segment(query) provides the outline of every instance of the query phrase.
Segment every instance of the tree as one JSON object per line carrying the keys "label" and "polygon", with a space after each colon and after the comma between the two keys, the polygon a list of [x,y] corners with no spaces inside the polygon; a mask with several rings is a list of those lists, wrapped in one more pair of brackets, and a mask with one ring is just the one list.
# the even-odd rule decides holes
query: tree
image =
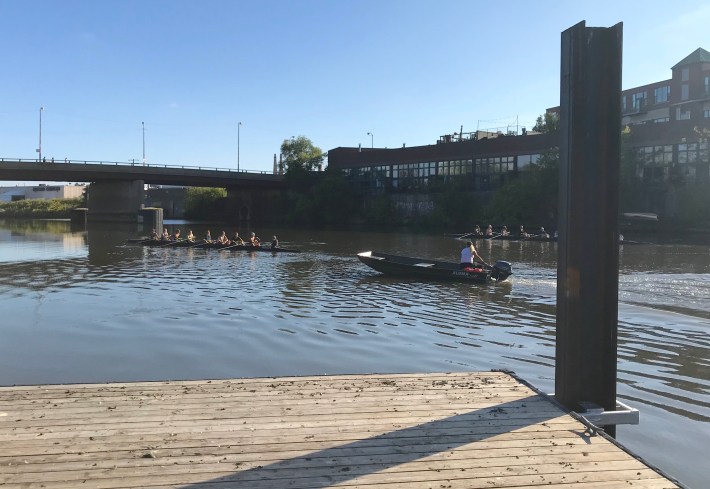
{"label": "tree", "polygon": [[499,222],[517,222],[524,223],[534,222],[550,226],[557,222],[558,193],[559,179],[559,152],[557,147],[543,152],[537,162],[531,165],[515,179],[511,180],[497,191],[490,203],[487,210],[487,214],[491,220]]}
{"label": "tree", "polygon": [[216,212],[216,203],[221,199],[227,196],[225,188],[213,188],[193,187],[187,189],[185,205],[185,213],[186,217],[198,219],[208,219]]}
{"label": "tree", "polygon": [[313,144],[311,140],[304,136],[284,140],[280,147],[286,174],[301,171],[313,171],[317,169],[321,169],[325,155],[321,149]]}
{"label": "tree", "polygon": [[551,133],[557,131],[559,127],[559,121],[558,117],[555,113],[547,112],[545,114],[540,116],[536,119],[536,123],[532,130],[536,132],[543,133]]}

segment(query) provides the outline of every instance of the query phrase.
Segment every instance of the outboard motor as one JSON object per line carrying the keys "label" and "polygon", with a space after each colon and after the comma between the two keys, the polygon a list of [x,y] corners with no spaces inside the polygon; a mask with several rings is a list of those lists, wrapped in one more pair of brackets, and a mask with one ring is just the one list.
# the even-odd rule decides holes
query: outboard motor
{"label": "outboard motor", "polygon": [[491,272],[491,278],[497,281],[503,281],[507,279],[512,273],[512,267],[510,262],[504,261],[497,261],[493,266]]}

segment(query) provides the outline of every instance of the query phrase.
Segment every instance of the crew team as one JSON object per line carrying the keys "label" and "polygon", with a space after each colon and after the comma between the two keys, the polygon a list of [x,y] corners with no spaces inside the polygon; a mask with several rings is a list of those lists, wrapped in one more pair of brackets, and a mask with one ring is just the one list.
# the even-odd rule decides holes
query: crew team
{"label": "crew team", "polygon": [[[215,239],[212,238],[210,230],[207,230],[202,243],[209,244],[217,244],[227,246],[245,246],[261,247],[261,241],[253,231],[247,241],[242,239],[237,230],[231,239],[227,236],[226,231],[222,231],[219,237]],[[182,239],[180,229],[175,230],[174,234],[170,234],[166,227],[160,236],[154,228],[151,235],[151,240],[156,240],[163,241],[167,243],[180,241],[184,241],[199,244],[192,230],[188,230],[186,237]],[[270,247],[274,249],[279,247],[279,242],[276,236],[273,236]]]}

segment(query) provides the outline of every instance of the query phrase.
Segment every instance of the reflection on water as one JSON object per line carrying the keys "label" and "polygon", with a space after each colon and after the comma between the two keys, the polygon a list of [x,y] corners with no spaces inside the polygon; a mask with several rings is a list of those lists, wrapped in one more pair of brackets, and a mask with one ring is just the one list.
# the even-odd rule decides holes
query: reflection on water
{"label": "reflection on water", "polygon": [[[0,384],[22,384],[213,378],[313,374],[511,369],[543,390],[553,390],[556,280],[556,243],[482,241],[479,247],[484,258],[511,260],[515,273],[510,282],[480,286],[420,282],[382,277],[355,259],[356,252],[370,249],[455,261],[462,243],[445,237],[395,234],[284,231],[278,235],[284,246],[302,248],[302,254],[255,253],[179,248],[152,248],[122,244],[137,230],[94,227],[85,232],[72,232],[64,222],[0,223],[0,305],[4,314],[0,329]],[[624,246],[621,251],[619,326],[619,396],[642,411],[642,426],[619,428],[620,441],[693,488],[709,476],[702,459],[708,442],[710,421],[710,263],[707,246]],[[194,225],[193,230],[199,236],[207,229]],[[274,230],[255,230],[267,237]]]}

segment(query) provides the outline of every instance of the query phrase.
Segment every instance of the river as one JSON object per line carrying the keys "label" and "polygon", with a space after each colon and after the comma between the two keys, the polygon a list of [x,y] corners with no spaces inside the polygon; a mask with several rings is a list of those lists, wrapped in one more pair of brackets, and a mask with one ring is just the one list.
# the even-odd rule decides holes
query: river
{"label": "river", "polygon": [[[407,234],[287,230],[278,234],[283,246],[301,248],[302,254],[253,253],[181,248],[154,248],[123,244],[126,238],[140,235],[136,229],[92,228],[88,231],[72,231],[64,221],[0,221],[0,385],[251,377],[319,374],[511,370],[546,393],[554,389],[556,270],[555,243],[483,241],[479,249],[484,258],[512,261],[514,274],[508,282],[483,286],[423,282],[385,278],[361,264],[355,256],[359,251],[372,250],[456,261],[461,243],[449,237]],[[710,247],[706,245],[651,245],[622,245],[620,252],[618,379],[619,398],[642,412],[639,426],[619,426],[617,440],[641,457],[692,489],[710,488],[707,455],[710,444]],[[256,233],[270,239],[275,230],[261,229]],[[207,226],[193,225],[199,237]],[[213,236],[223,227],[212,224]],[[186,228],[184,222],[168,226]]]}

